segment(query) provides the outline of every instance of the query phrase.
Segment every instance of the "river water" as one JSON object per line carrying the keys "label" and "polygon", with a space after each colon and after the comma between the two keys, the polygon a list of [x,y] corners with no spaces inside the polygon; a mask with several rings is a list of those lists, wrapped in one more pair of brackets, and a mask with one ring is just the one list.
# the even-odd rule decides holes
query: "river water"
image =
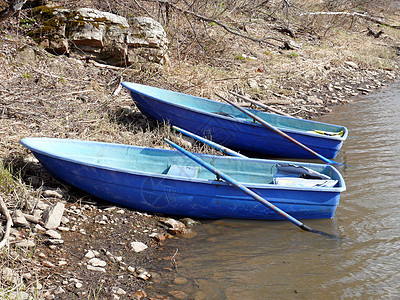
{"label": "river water", "polygon": [[347,191],[343,193],[335,217],[330,220],[303,220],[311,228],[338,235],[347,239],[331,239],[320,235],[302,231],[289,222],[276,222],[233,220],[208,221],[196,227],[197,237],[170,241],[167,246],[176,251],[174,276],[186,278],[176,283],[169,282],[164,288],[169,291],[175,290],[184,292],[189,298],[202,299],[340,299],[356,298],[371,299],[400,299],[400,81],[372,95],[359,98],[344,106],[336,107],[333,112],[318,120],[343,125],[349,129],[350,134],[336,160],[347,164],[338,168],[346,181]]}

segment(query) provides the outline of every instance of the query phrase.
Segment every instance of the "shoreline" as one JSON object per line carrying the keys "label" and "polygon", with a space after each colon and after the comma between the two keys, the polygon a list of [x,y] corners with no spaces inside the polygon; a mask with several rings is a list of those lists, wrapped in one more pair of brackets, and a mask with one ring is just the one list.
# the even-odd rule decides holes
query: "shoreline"
{"label": "shoreline", "polygon": [[[196,220],[165,217],[115,206],[54,180],[19,142],[22,137],[37,136],[83,139],[166,148],[162,138],[173,137],[170,129],[147,118],[140,113],[125,90],[119,91],[121,79],[135,81],[216,100],[215,92],[231,97],[230,92],[238,93],[296,117],[311,119],[329,113],[335,105],[347,105],[354,97],[371,94],[400,79],[398,60],[384,54],[393,47],[393,40],[368,37],[379,52],[370,64],[364,63],[352,47],[368,36],[346,37],[343,47],[335,38],[310,45],[307,35],[300,48],[289,50],[265,49],[256,44],[233,41],[226,60],[214,64],[193,60],[186,62],[176,52],[170,65],[161,66],[152,64],[131,68],[105,68],[83,59],[52,55],[12,28],[19,25],[14,18],[9,25],[1,27],[0,61],[3,66],[0,72],[0,102],[2,106],[0,122],[2,181],[0,195],[15,219],[11,231],[10,248],[4,247],[0,252],[2,262],[0,296],[6,295],[26,297],[33,295],[36,299],[106,298],[111,299],[185,299],[180,292],[158,295],[156,285],[162,281],[182,280],[175,277],[174,253],[166,253],[164,247],[170,239],[191,238],[196,234]],[[46,228],[42,214],[58,203],[64,203],[59,226]],[[257,53],[256,59],[238,58],[231,53],[246,53]],[[190,151],[218,153],[203,147],[193,147]],[[248,103],[237,99],[242,106],[249,107]]]}

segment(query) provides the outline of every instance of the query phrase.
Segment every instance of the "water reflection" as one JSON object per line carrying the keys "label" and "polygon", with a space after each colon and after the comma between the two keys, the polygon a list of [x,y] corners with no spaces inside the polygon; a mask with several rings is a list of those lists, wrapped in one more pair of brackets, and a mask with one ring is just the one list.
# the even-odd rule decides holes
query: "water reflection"
{"label": "water reflection", "polygon": [[175,276],[190,279],[185,285],[165,284],[165,290],[181,290],[194,299],[286,299],[295,297],[316,299],[337,298],[400,298],[400,228],[399,224],[400,206],[400,82],[376,94],[362,98],[345,106],[336,108],[332,114],[322,117],[321,121],[339,124],[349,127],[350,135],[337,159],[348,165],[338,167],[346,181],[347,191],[342,194],[341,202],[333,220],[306,220],[306,224],[312,228],[346,237],[353,241],[329,239],[319,235],[303,232],[288,222],[275,222],[228,220],[208,222],[197,228],[198,234],[194,239],[174,241],[167,246],[180,249],[176,257],[178,265]]}

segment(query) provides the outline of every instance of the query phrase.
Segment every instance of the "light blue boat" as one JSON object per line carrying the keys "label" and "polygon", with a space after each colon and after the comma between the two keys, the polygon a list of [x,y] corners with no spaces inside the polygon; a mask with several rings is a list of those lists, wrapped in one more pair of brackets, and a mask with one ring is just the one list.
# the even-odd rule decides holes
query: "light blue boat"
{"label": "light blue boat", "polygon": [[[162,121],[166,121],[171,124],[212,140],[227,147],[262,153],[280,157],[301,158],[315,158],[314,155],[275,132],[266,128],[258,123],[254,122],[252,118],[228,104],[159,88],[127,82],[121,84],[128,89],[132,98],[141,112],[150,117]],[[249,109],[249,111],[296,140],[326,158],[334,158],[341,147],[348,134],[348,130],[342,126],[335,125],[273,114]]]}
{"label": "light blue boat", "polygon": [[[65,182],[95,196],[119,205],[153,213],[211,219],[228,218],[275,220],[284,219],[280,215],[218,178],[207,170],[177,151],[109,143],[64,139],[42,138],[23,138],[21,144],[31,150],[46,170],[58,180]],[[249,188],[276,206],[298,219],[317,218],[332,218],[340,199],[340,193],[345,190],[345,184],[341,175],[333,166],[308,163],[290,163],[282,161],[194,154]]]}

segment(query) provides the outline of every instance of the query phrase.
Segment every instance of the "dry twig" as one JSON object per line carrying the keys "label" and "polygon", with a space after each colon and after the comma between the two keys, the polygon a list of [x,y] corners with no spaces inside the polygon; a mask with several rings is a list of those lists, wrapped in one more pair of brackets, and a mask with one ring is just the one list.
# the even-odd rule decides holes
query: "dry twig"
{"label": "dry twig", "polygon": [[[247,35],[241,33],[232,29],[227,25],[222,22],[215,19],[204,16],[196,13],[192,11],[186,10],[175,5],[169,2],[168,3],[168,4],[171,8],[181,12],[182,13],[186,15],[191,15],[203,21],[210,22],[212,22],[218,25],[228,32],[230,33],[249,40],[260,43],[264,43],[274,47],[276,47],[276,45],[266,41],[269,40],[274,40],[279,42],[284,43],[284,41],[278,38],[274,37],[265,37],[262,39],[257,38]],[[166,1],[162,0],[152,0],[160,3],[164,3]]]}
{"label": "dry twig", "polygon": [[0,249],[4,247],[6,245],[8,245],[11,228],[13,225],[12,219],[8,209],[2,197],[0,195],[0,212],[5,216],[7,221],[6,226],[5,232],[1,241],[0,242]]}
{"label": "dry twig", "polygon": [[360,17],[375,23],[381,25],[396,29],[400,29],[400,25],[395,25],[387,23],[381,19],[370,16],[369,15],[365,13],[361,13],[353,12],[354,13],[346,12],[311,12],[309,13],[305,13],[301,14],[301,16],[308,15],[306,16],[317,15],[341,15],[353,17]]}

